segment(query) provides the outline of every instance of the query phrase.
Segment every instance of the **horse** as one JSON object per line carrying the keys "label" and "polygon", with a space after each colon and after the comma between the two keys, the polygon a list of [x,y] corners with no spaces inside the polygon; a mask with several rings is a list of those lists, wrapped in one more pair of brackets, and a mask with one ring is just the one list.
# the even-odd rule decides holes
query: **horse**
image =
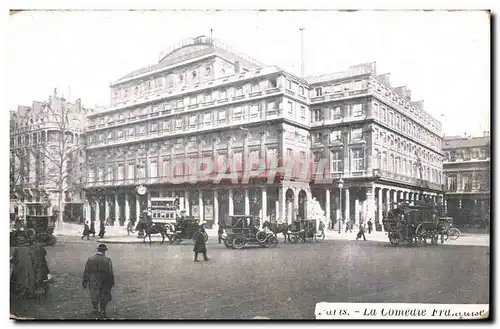
{"label": "horse", "polygon": [[284,242],[286,243],[288,238],[288,242],[290,242],[290,239],[288,231],[290,226],[286,223],[272,223],[268,221],[265,221],[262,227],[264,228],[268,227],[276,236],[280,233],[282,233],[283,234],[285,238]]}
{"label": "horse", "polygon": [[151,239],[151,235],[156,234],[161,234],[162,238],[162,242],[161,243],[163,244],[165,240],[165,237],[168,237],[167,230],[165,226],[158,224],[151,223],[147,223],[140,220],[136,227],[136,230],[139,231],[143,230],[144,234],[143,243],[145,243],[147,237],[149,237],[149,241],[150,245],[152,243]]}

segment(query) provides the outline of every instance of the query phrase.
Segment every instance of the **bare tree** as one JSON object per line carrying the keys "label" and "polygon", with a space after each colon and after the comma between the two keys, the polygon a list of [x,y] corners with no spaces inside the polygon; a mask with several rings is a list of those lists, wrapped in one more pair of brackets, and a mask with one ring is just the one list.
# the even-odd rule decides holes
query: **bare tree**
{"label": "bare tree", "polygon": [[[84,113],[74,110],[72,106],[80,106],[79,100],[74,104],[69,104],[62,98],[53,97],[49,102],[42,103],[41,113],[33,112],[24,119],[25,130],[28,134],[41,128],[49,132],[38,138],[35,134],[21,150],[27,155],[31,154],[35,160],[35,170],[37,174],[37,179],[34,186],[39,190],[55,191],[57,196],[58,217],[57,222],[59,228],[63,222],[64,198],[67,192],[76,188],[81,182],[84,176],[80,160],[83,155],[84,142],[75,131],[76,127],[72,120],[83,117]],[[17,179],[14,171],[11,178],[11,182]],[[38,116],[42,116],[44,119],[41,124]],[[21,164],[21,176],[24,169]]]}

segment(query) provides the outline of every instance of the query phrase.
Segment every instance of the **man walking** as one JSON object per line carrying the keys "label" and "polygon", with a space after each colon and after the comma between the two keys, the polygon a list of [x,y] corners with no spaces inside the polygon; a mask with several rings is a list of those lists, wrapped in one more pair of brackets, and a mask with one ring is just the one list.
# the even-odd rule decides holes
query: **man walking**
{"label": "man walking", "polygon": [[201,227],[197,230],[196,237],[194,248],[193,250],[195,254],[194,261],[194,262],[198,262],[198,253],[202,253],[204,260],[204,261],[208,261],[209,259],[207,256],[207,252],[205,242],[205,238],[203,234],[202,233],[203,231]]}
{"label": "man walking", "polygon": [[352,228],[351,223],[349,219],[348,218],[345,225],[346,225],[345,233],[348,233],[348,231],[352,233]]}
{"label": "man walking", "polygon": [[84,271],[82,285],[84,290],[85,289],[89,288],[91,301],[92,303],[94,315],[100,315],[105,318],[106,316],[106,309],[107,305],[112,299],[111,291],[114,284],[114,276],[111,259],[105,256],[105,252],[108,250],[105,244],[100,244],[97,249],[97,253],[88,259]]}
{"label": "man walking", "polygon": [[222,236],[224,232],[224,224],[222,223],[219,224],[218,233],[218,243],[221,244],[222,242]]}
{"label": "man walking", "polygon": [[362,237],[363,237],[363,240],[366,241],[365,232],[365,227],[363,222],[361,221],[360,220],[359,227],[359,232],[358,232],[356,237],[356,241]]}
{"label": "man walking", "polygon": [[89,223],[87,220],[84,225],[84,228],[83,233],[81,238],[83,241],[84,237],[87,237],[87,240],[89,240],[90,234],[90,230]]}
{"label": "man walking", "polygon": [[106,221],[102,220],[100,222],[100,228],[98,236],[101,238],[103,238],[105,234],[105,222]]}
{"label": "man walking", "polygon": [[369,234],[371,234],[373,228],[373,224],[371,218],[370,218],[367,223],[368,231]]}

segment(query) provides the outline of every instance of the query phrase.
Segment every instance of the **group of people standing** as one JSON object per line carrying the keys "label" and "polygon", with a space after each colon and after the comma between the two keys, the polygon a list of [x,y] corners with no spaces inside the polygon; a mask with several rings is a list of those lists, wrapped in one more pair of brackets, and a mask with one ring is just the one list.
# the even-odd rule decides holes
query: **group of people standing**
{"label": "group of people standing", "polygon": [[[89,220],[85,221],[84,228],[81,239],[83,240],[86,236],[88,241],[89,239],[91,234],[92,234],[94,238],[96,233],[95,228],[95,221],[90,222],[88,221]],[[104,220],[100,220],[100,227],[98,237],[103,238],[105,234],[105,222]]]}
{"label": "group of people standing", "polygon": [[[370,235],[373,230],[373,223],[371,217],[366,224],[361,220],[360,219],[359,226],[359,230],[356,236],[356,240],[363,238],[364,241],[366,241],[366,237],[365,235],[366,229]],[[354,223],[348,219],[345,223],[345,233],[349,233],[348,232],[352,233],[352,230]]]}

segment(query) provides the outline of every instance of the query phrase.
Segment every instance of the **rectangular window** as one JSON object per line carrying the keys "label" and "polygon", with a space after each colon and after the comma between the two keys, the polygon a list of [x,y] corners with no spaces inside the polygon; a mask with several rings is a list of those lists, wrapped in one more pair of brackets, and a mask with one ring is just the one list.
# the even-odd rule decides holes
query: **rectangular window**
{"label": "rectangular window", "polygon": [[162,166],[162,177],[168,177],[170,173],[169,174],[170,166],[170,160],[168,159],[163,159]]}
{"label": "rectangular window", "polygon": [[227,99],[227,94],[226,89],[221,89],[219,92],[219,99],[221,99],[222,100]]}
{"label": "rectangular window", "polygon": [[156,132],[158,128],[158,124],[156,123],[152,123],[150,128],[151,130],[151,132]]}
{"label": "rectangular window", "polygon": [[363,114],[363,108],[362,104],[356,104],[352,106],[352,115],[355,117],[364,115]]}
{"label": "rectangular window", "polygon": [[135,127],[129,127],[128,130],[128,135],[130,136],[134,136],[135,134]]}
{"label": "rectangular window", "polygon": [[159,111],[159,106],[158,105],[154,105],[152,109],[153,113],[155,113]]}
{"label": "rectangular window", "polygon": [[113,132],[111,131],[109,132],[108,132],[107,136],[107,140],[112,140],[113,138]]}
{"label": "rectangular window", "polygon": [[250,107],[250,117],[257,117],[259,114],[259,105],[257,104],[252,104]]}
{"label": "rectangular window", "polygon": [[113,168],[111,167],[107,167],[107,171],[105,180],[108,181],[112,181],[113,179]]}
{"label": "rectangular window", "polygon": [[197,98],[195,97],[191,97],[189,101],[189,104],[192,105],[196,105],[197,103]]}
{"label": "rectangular window", "polygon": [[357,171],[363,171],[364,169],[364,153],[362,149],[355,149],[357,150],[353,150],[353,162],[354,170]]}
{"label": "rectangular window", "polygon": [[286,89],[291,90],[292,90],[292,83],[291,81],[287,79],[286,82]]}
{"label": "rectangular window", "polygon": [[294,115],[293,114],[293,103],[289,101],[287,103],[287,110],[288,114]]}
{"label": "rectangular window", "polygon": [[300,114],[302,118],[305,118],[306,114],[306,110],[305,106],[300,106]]}
{"label": "rectangular window", "polygon": [[277,88],[277,80],[275,79],[270,79],[269,82],[269,89],[276,88]]}
{"label": "rectangular window", "polygon": [[330,143],[337,142],[341,141],[342,136],[342,132],[339,130],[335,130],[330,133]]}
{"label": "rectangular window", "polygon": [[205,96],[205,102],[209,102],[212,101],[212,94],[210,93],[206,93]]}
{"label": "rectangular window", "polygon": [[240,87],[236,88],[236,96],[242,96],[243,94],[243,87]]}
{"label": "rectangular window", "polygon": [[139,131],[139,135],[145,135],[146,133],[146,126],[140,126]]}
{"label": "rectangular window", "polygon": [[321,87],[317,88],[315,88],[315,96],[318,97],[323,95],[323,91]]}
{"label": "rectangular window", "polygon": [[332,164],[331,171],[334,172],[341,172],[342,170],[342,152],[340,151],[332,151]]}
{"label": "rectangular window", "polygon": [[336,107],[331,109],[332,116],[332,120],[338,120],[342,118],[342,116],[341,107]]}
{"label": "rectangular window", "polygon": [[448,191],[452,191],[453,192],[457,190],[457,176],[455,175],[451,175],[447,177],[447,183]]}
{"label": "rectangular window", "polygon": [[314,122],[323,121],[323,110],[321,109],[316,109],[312,111],[313,115],[313,120]]}
{"label": "rectangular window", "polygon": [[197,122],[197,117],[196,115],[192,115],[191,117],[190,115],[189,122],[189,127],[192,128],[196,128]]}
{"label": "rectangular window", "polygon": [[276,109],[276,102],[274,101],[269,101],[267,104],[267,110],[270,111],[275,111]]}
{"label": "rectangular window", "polygon": [[288,161],[292,161],[293,159],[293,149],[289,148],[287,148],[287,159]]}
{"label": "rectangular window", "polygon": [[300,95],[304,95],[304,91],[305,93],[304,88],[303,86],[299,86],[299,93]]}
{"label": "rectangular window", "polygon": [[181,129],[183,126],[183,119],[177,119],[176,122],[176,129]]}
{"label": "rectangular window", "polygon": [[219,122],[227,120],[226,119],[226,110],[222,110],[218,112],[218,118]]}
{"label": "rectangular window", "polygon": [[205,113],[204,116],[204,125],[211,125],[212,118],[211,117],[211,112],[207,112],[209,113]]}
{"label": "rectangular window", "polygon": [[118,164],[117,173],[117,179],[119,180],[123,180],[124,178],[124,166],[120,164],[119,166]]}
{"label": "rectangular window", "polygon": [[381,118],[383,122],[386,122],[387,120],[386,113],[386,109],[387,108],[383,107],[381,109]]}
{"label": "rectangular window", "polygon": [[260,91],[260,85],[257,83],[253,84],[252,85],[251,92],[254,93]]}
{"label": "rectangular window", "polygon": [[240,106],[238,106],[233,108],[233,119],[237,121],[240,120],[241,120],[242,116],[242,107]]}
{"label": "rectangular window", "polygon": [[152,178],[158,177],[158,165],[157,161],[152,161],[150,165],[150,169],[149,173]]}
{"label": "rectangular window", "polygon": [[394,125],[393,118],[393,113],[391,113],[393,112],[389,113],[389,125],[392,126]]}
{"label": "rectangular window", "polygon": [[351,133],[351,140],[361,140],[362,138],[362,128],[355,128],[357,129],[353,129]]}
{"label": "rectangular window", "polygon": [[163,124],[163,131],[165,132],[169,132],[170,130],[170,120],[166,120],[168,121],[164,121]]}
{"label": "rectangular window", "polygon": [[94,182],[95,176],[94,170],[92,169],[90,169],[88,173],[88,178],[89,182]]}
{"label": "rectangular window", "polygon": [[122,131],[121,129],[117,131],[117,138],[119,139],[123,138],[123,129]]}
{"label": "rectangular window", "polygon": [[396,128],[399,129],[400,129],[400,117],[398,116],[396,116]]}
{"label": "rectangular window", "polygon": [[171,109],[171,105],[170,101],[168,101],[164,103],[163,110],[166,111],[170,111]]}
{"label": "rectangular window", "polygon": [[183,99],[179,99],[177,102],[177,108],[183,108],[184,106],[184,101]]}
{"label": "rectangular window", "polygon": [[463,174],[462,178],[463,184],[463,190],[466,191],[471,191],[472,189],[472,175],[470,174]]}

